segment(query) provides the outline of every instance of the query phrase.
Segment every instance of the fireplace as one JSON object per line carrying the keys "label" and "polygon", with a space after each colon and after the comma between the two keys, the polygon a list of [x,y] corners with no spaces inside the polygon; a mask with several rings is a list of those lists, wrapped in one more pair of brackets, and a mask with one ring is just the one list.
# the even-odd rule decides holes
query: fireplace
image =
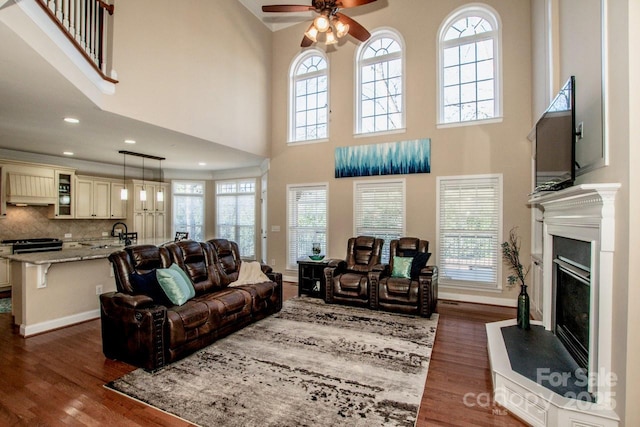
{"label": "fireplace", "polygon": [[[529,202],[542,212],[542,227],[535,227],[541,240],[542,274],[539,284],[542,295],[542,321],[533,320],[531,324],[539,326],[556,335],[577,362],[573,372],[548,372],[543,368],[541,372],[560,383],[569,377],[578,377],[586,384],[590,399],[583,400],[569,394],[558,394],[538,382],[514,371],[510,361],[501,328],[516,325],[515,319],[487,324],[488,350],[492,373],[495,401],[533,426],[579,425],[584,426],[619,426],[619,418],[616,412],[614,371],[612,372],[612,342],[614,303],[613,292],[613,262],[615,243],[615,196],[620,184],[581,184],[556,192],[535,195]],[[547,357],[543,350],[532,344],[528,351],[537,351],[541,357]]]}
{"label": "fireplace", "polygon": [[554,324],[553,331],[580,367],[588,371],[590,330],[590,306],[591,292],[590,267],[591,243],[563,237],[555,236],[553,241],[554,253],[554,288],[555,292],[554,305]]}

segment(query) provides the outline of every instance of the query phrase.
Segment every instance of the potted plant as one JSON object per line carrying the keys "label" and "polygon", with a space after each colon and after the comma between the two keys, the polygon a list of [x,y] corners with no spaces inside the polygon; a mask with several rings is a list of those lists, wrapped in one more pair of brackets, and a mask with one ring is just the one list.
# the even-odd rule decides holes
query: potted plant
{"label": "potted plant", "polygon": [[501,244],[502,250],[503,260],[509,267],[513,274],[508,276],[508,285],[513,286],[518,282],[521,287],[521,291],[518,297],[517,312],[517,327],[524,329],[530,329],[530,304],[525,279],[529,271],[529,267],[524,268],[520,261],[520,239],[517,233],[517,227],[513,227],[509,233],[509,239]]}

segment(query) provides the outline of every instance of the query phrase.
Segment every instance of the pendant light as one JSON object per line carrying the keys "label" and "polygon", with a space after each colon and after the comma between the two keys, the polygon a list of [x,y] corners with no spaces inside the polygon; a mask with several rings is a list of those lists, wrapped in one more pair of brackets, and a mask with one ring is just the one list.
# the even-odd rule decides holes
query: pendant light
{"label": "pendant light", "polygon": [[[156,198],[157,202],[163,202],[164,200],[164,195],[163,188],[160,184],[157,191]],[[159,181],[162,182],[162,159],[159,159]]]}
{"label": "pendant light", "polygon": [[144,157],[142,159],[142,188],[139,195],[140,201],[145,202],[146,202],[147,198],[147,196],[145,188],[145,184],[144,180],[145,176]]}
{"label": "pendant light", "polygon": [[[122,150],[118,152],[123,154],[125,159],[127,155],[131,156],[142,157],[142,186],[136,199],[142,202],[147,202],[147,196],[145,180],[146,176],[145,159],[160,160],[160,181],[162,181],[162,162],[166,157],[162,157],[146,154]],[[164,202],[164,188],[159,188],[156,194],[150,196],[159,202]],[[127,200],[128,193],[125,181],[125,188],[121,192],[121,200]],[[126,159],[123,163],[123,180],[126,180]]]}
{"label": "pendant light", "polygon": [[123,152],[123,187],[121,190],[120,195],[120,199],[124,201],[124,200],[128,200],[128,192],[126,182],[126,153]]}

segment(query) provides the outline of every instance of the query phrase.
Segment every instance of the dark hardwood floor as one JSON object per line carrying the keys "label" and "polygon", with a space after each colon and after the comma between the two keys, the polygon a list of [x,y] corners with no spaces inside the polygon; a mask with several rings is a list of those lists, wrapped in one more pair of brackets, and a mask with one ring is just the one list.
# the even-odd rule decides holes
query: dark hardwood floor
{"label": "dark hardwood floor", "polygon": [[[96,320],[25,339],[21,338],[11,323],[11,314],[0,314],[0,426],[28,425],[43,426],[73,425],[150,426],[186,426],[190,424],[104,388],[104,384],[134,369],[125,363],[105,359],[101,351],[100,322]],[[417,426],[524,426],[525,424],[491,404],[491,381],[486,346],[485,323],[515,317],[515,309],[464,303],[448,303],[442,300],[439,304],[440,319]],[[285,299],[297,296],[297,287],[293,284],[285,284]]]}

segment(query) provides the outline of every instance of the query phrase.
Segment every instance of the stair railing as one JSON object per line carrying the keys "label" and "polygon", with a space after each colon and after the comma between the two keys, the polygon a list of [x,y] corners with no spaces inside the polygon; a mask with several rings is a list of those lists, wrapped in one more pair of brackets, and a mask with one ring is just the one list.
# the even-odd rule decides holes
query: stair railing
{"label": "stair railing", "polygon": [[110,64],[109,50],[108,42],[112,39],[111,34],[113,22],[114,5],[108,3],[113,0],[35,0],[45,11],[94,69],[106,80],[117,84],[117,81],[107,75]]}

